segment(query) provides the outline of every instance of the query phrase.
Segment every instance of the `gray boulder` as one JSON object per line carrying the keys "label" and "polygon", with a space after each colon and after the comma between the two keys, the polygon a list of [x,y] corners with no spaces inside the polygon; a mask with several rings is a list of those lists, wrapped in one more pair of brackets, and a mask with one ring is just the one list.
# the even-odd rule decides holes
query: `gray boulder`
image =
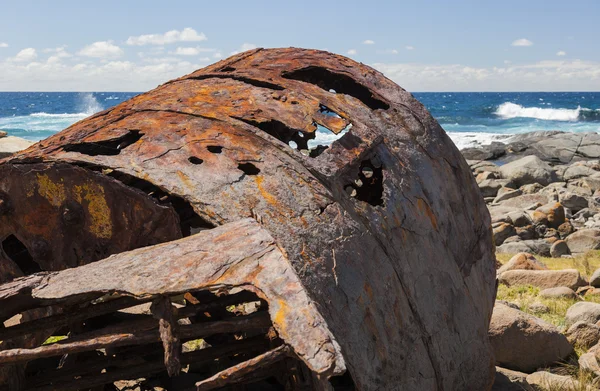
{"label": "gray boulder", "polygon": [[563,174],[563,177],[566,181],[590,176],[598,172],[592,168],[579,164],[572,164],[566,168]]}
{"label": "gray boulder", "polygon": [[559,202],[565,207],[570,209],[574,212],[577,212],[583,209],[588,207],[588,200],[584,197],[579,195],[572,192],[565,191],[559,195]]}
{"label": "gray boulder", "polygon": [[596,269],[590,278],[590,280],[589,284],[594,287],[599,288],[600,288],[600,268],[598,269]]}
{"label": "gray boulder", "polygon": [[548,270],[547,266],[543,263],[538,260],[531,254],[523,252],[515,255],[507,262],[498,269],[497,272],[498,275],[510,270]]}
{"label": "gray boulder", "polygon": [[571,344],[578,346],[582,348],[587,349],[598,343],[600,340],[600,327],[595,324],[587,323],[584,321],[577,321],[569,327],[565,335]]}
{"label": "gray boulder", "polygon": [[567,311],[565,319],[567,325],[571,325],[579,321],[585,321],[583,322],[594,324],[600,320],[600,304],[595,303],[591,302],[578,302],[570,307]]}
{"label": "gray boulder", "polygon": [[478,183],[481,192],[484,197],[496,197],[497,193],[500,188],[505,187],[511,183],[511,181],[504,179],[486,179]]}
{"label": "gray boulder", "polygon": [[569,235],[566,239],[567,244],[572,253],[582,253],[600,248],[600,229],[591,228],[589,229],[582,229]]}
{"label": "gray boulder", "polygon": [[497,253],[506,253],[513,254],[523,252],[525,252],[543,256],[550,256],[550,252],[551,244],[543,240],[523,240],[523,241],[504,243],[496,248]]}
{"label": "gray boulder", "polygon": [[506,368],[496,367],[496,374],[494,382],[491,391],[531,391],[533,390],[526,380],[527,374],[520,372],[507,369]]}
{"label": "gray boulder", "polygon": [[524,372],[531,372],[540,367],[546,366],[563,359],[573,352],[573,348],[564,335],[559,332],[556,327],[536,317],[514,309],[501,304],[496,304],[493,312],[489,330],[489,337],[495,353],[497,365],[502,367]]}
{"label": "gray boulder", "polygon": [[551,257],[556,258],[560,258],[564,255],[568,255],[571,253],[569,248],[567,244],[564,240],[557,240],[551,245],[550,252]]}
{"label": "gray boulder", "polygon": [[569,391],[582,389],[580,382],[568,376],[555,374],[545,371],[538,371],[527,376],[526,380],[530,386],[533,386],[535,390],[540,391],[554,390]]}
{"label": "gray boulder", "polygon": [[533,183],[538,183],[545,186],[557,180],[556,175],[549,165],[536,156],[527,156],[506,164],[500,167],[500,171],[504,178],[513,181],[516,186],[520,186]]}

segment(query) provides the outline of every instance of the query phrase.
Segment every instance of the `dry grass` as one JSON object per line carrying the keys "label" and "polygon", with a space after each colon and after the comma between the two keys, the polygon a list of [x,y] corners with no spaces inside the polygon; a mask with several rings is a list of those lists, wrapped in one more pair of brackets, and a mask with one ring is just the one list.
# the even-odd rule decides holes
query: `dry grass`
{"label": "dry grass", "polygon": [[[567,309],[580,300],[566,299],[548,299],[539,297],[540,288],[530,286],[518,286],[508,287],[502,284],[498,286],[497,300],[505,300],[518,305],[522,311],[533,315],[555,325],[560,330],[564,332],[566,328],[565,317]],[[576,345],[574,356],[566,363],[548,370],[557,374],[570,376],[576,381],[574,386],[548,386],[545,391],[587,391],[600,389],[600,385],[594,381],[595,376],[589,372],[581,370],[577,364],[578,357],[587,351]],[[584,276],[589,278],[594,271],[600,267],[600,251],[596,250],[571,258],[551,258],[535,256],[538,260],[542,262],[551,270],[576,269]],[[515,254],[497,254],[497,259],[504,264]],[[538,303],[547,306],[549,311],[541,313],[536,311],[533,305]],[[582,300],[600,303],[600,296],[590,296],[582,298]]]}
{"label": "dry grass", "polygon": [[[600,268],[600,250],[593,250],[581,255],[577,255],[572,258],[554,258],[535,256],[538,260],[544,263],[550,270],[573,269],[579,270],[582,275],[589,278],[596,269]],[[503,264],[510,260],[514,254],[500,254],[496,254],[497,259]]]}

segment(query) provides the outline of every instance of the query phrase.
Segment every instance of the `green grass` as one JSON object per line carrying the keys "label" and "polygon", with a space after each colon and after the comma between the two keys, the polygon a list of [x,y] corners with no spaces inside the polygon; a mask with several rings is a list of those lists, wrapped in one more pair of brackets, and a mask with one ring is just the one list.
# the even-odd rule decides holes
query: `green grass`
{"label": "green grass", "polygon": [[43,344],[43,345],[47,345],[55,343],[68,338],[67,336],[50,336]]}

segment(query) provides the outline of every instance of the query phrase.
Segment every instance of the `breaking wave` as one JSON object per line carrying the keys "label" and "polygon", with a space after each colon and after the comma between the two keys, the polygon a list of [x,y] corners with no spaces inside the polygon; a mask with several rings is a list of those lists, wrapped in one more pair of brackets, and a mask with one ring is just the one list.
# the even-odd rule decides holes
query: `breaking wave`
{"label": "breaking wave", "polygon": [[556,109],[552,108],[526,107],[510,102],[505,102],[500,105],[494,113],[498,116],[505,119],[518,118],[531,118],[543,120],[562,121],[600,121],[600,110],[595,110],[578,107],[575,109],[570,109],[560,108]]}

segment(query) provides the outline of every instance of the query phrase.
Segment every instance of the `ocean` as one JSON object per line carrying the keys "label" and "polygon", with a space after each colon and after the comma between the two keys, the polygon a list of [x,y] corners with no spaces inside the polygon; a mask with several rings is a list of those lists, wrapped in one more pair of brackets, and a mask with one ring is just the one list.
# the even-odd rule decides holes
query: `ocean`
{"label": "ocean", "polygon": [[[600,92],[497,92],[459,93],[413,93],[415,97],[422,102],[442,126],[460,149],[505,138],[509,135],[526,132],[542,130],[558,130],[576,132],[600,132]],[[134,92],[88,92],[84,93],[64,92],[0,92],[0,128],[12,135],[35,141],[45,138],[92,114],[113,106],[138,94]],[[319,128],[316,142],[328,143],[333,140],[332,134]]]}

